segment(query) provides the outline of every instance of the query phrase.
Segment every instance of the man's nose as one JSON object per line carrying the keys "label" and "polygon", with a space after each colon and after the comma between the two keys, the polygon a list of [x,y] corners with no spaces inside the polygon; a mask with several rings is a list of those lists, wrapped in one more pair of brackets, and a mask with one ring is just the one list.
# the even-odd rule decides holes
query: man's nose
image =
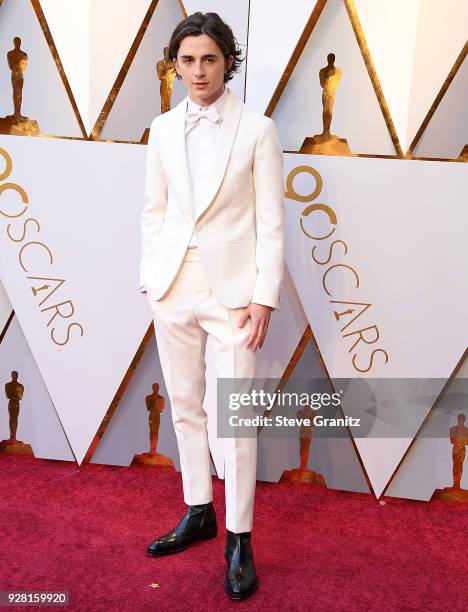
{"label": "man's nose", "polygon": [[197,61],[195,67],[195,76],[199,77],[204,75],[204,70],[203,65],[201,61]]}

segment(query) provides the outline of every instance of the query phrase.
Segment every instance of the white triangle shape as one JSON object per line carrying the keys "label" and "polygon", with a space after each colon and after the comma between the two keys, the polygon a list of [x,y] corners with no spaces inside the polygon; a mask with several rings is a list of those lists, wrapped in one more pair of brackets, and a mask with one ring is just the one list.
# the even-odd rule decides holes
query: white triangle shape
{"label": "white triangle shape", "polygon": [[464,0],[448,0],[441,2],[434,0],[426,0],[420,3],[420,7],[415,54],[410,104],[408,116],[408,125],[407,142],[411,143],[430,109],[438,93],[467,40],[468,30],[468,3]]}
{"label": "white triangle shape", "polygon": [[[0,214],[0,275],[78,462],[82,460],[112,400],[151,321],[151,314],[146,296],[140,294],[138,286],[140,247],[139,211],[143,203],[145,147],[136,145],[116,145],[111,143],[3,136],[0,140],[0,147],[8,151],[14,165],[9,179],[26,190],[30,202],[23,214],[13,219]],[[3,192],[2,211],[18,214],[18,194]],[[31,220],[25,238],[19,242],[11,241],[5,227],[11,224],[10,235],[20,237],[25,213]],[[23,246],[25,272],[20,266],[18,256]],[[46,179],[52,166],[55,178],[53,185]]]}
{"label": "white triangle shape", "polygon": [[385,99],[403,150],[407,151],[408,113],[410,103],[419,12],[420,0],[379,0],[379,2],[369,2],[365,0],[354,0],[355,6]]}
{"label": "white triangle shape", "polygon": [[63,65],[68,78],[87,131],[90,133],[103,107],[151,3],[151,0],[134,0],[130,3],[126,0],[101,0],[97,3],[86,0],[79,2],[66,3],[61,0],[43,0],[41,4]]}
{"label": "white triangle shape", "polygon": [[466,118],[466,93],[468,89],[468,56],[462,63],[416,145],[413,151],[413,157],[421,157],[457,159],[468,141],[468,122]]}
{"label": "white triangle shape", "polygon": [[435,0],[414,0],[410,2],[403,0],[381,0],[377,3],[364,0],[355,0],[355,4],[366,39],[403,151],[407,151],[464,45],[467,37],[468,5],[464,0],[449,0],[442,2]]}
{"label": "white triangle shape", "polygon": [[[248,63],[246,81],[246,103],[250,106],[263,114],[266,110],[278,83],[292,55],[297,43],[314,8],[314,3],[309,0],[297,0],[288,7],[287,18],[282,10],[271,10],[271,0],[257,0],[250,5]],[[267,48],[269,53],[264,53]]]}

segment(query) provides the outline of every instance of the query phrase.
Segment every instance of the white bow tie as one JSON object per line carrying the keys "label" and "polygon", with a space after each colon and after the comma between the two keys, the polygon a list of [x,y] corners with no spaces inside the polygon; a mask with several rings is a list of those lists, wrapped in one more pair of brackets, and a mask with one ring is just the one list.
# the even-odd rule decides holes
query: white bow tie
{"label": "white bow tie", "polygon": [[207,108],[203,109],[195,109],[188,111],[185,116],[187,129],[190,129],[199,122],[201,118],[205,118],[215,123],[221,120],[221,117],[215,106]]}

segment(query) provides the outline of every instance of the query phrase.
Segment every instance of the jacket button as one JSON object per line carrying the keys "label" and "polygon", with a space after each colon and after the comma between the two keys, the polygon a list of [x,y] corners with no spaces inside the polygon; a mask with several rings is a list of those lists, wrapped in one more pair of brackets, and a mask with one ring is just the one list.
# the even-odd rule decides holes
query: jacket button
{"label": "jacket button", "polygon": [[199,231],[200,230],[202,226],[200,224],[196,224],[195,226],[195,230]]}

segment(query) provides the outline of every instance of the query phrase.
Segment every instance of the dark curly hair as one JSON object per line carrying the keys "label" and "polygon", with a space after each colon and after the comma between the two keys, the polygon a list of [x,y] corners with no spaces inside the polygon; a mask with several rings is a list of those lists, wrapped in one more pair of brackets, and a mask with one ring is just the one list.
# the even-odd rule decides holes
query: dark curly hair
{"label": "dark curly hair", "polygon": [[[224,74],[224,84],[231,80],[244,59],[240,59],[242,52],[230,26],[223,21],[217,13],[211,12],[206,13],[196,12],[183,20],[177,25],[173,33],[169,42],[169,57],[171,60],[176,59],[180,45],[183,39],[188,36],[197,36],[205,34],[211,37],[218,45],[226,60],[232,55],[234,59],[231,68]],[[177,78],[181,78],[177,73]]]}

